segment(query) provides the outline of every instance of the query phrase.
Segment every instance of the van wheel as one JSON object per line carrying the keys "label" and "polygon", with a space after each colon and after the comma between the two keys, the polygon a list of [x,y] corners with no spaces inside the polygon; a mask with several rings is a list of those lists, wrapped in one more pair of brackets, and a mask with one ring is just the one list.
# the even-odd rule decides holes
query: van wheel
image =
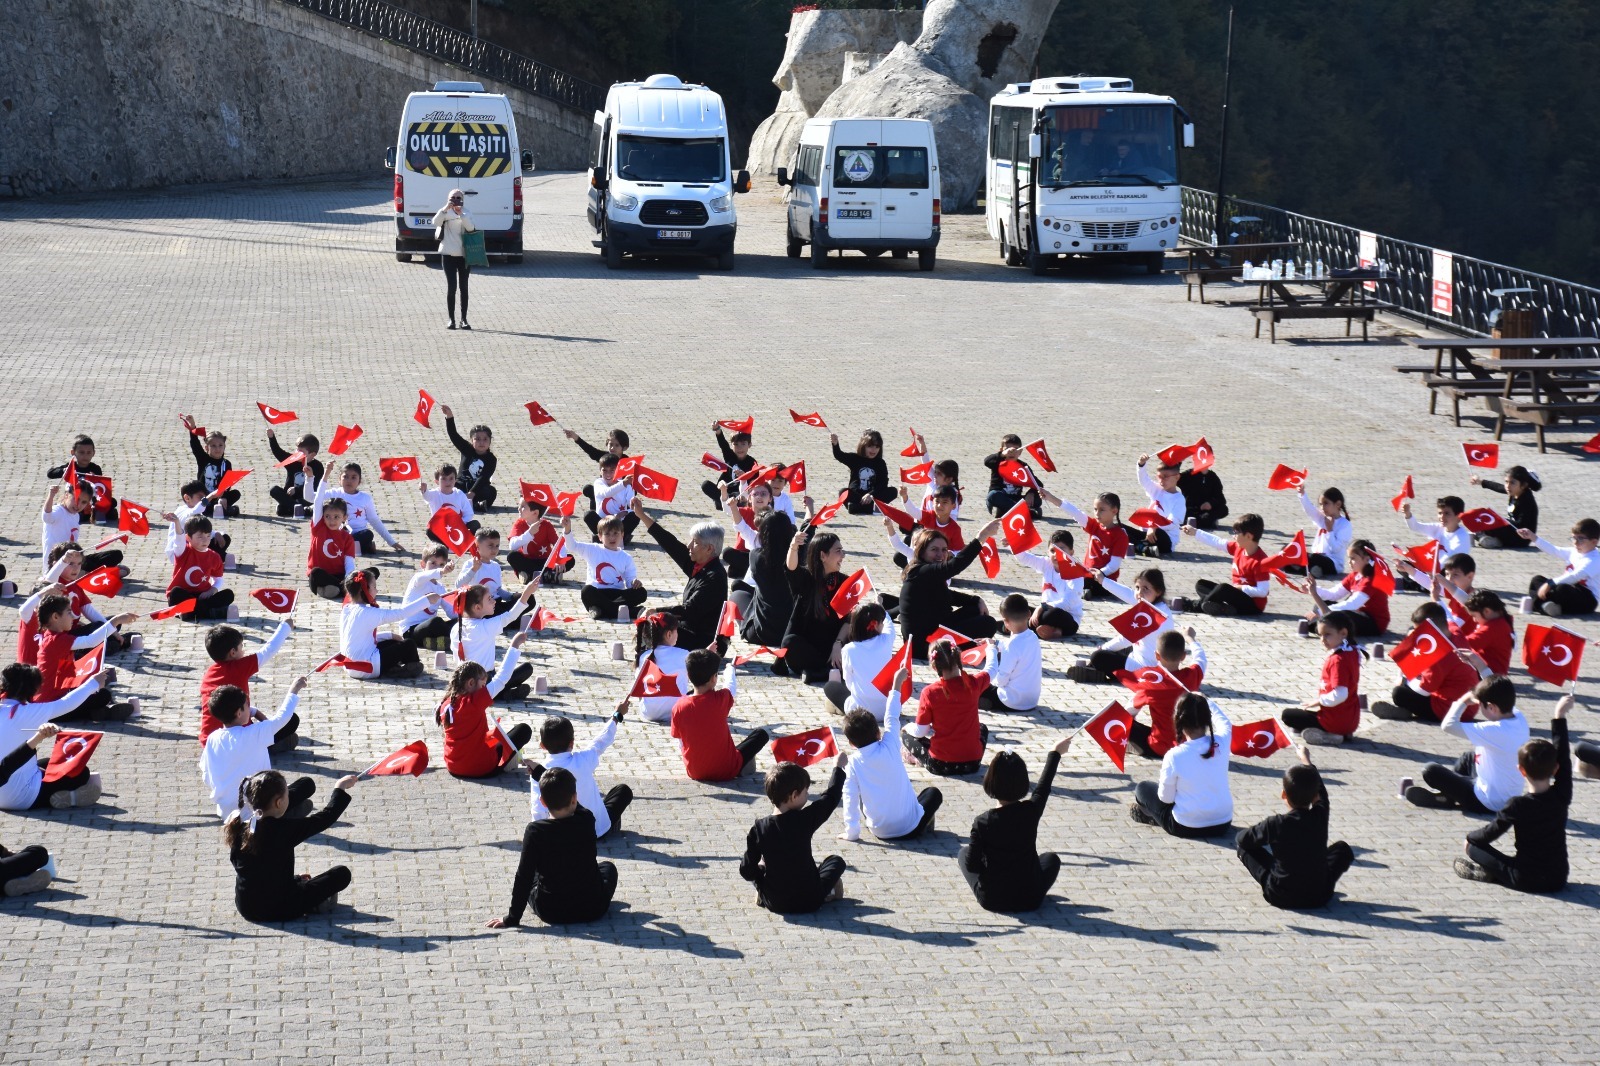
{"label": "van wheel", "polygon": [[926,272],[930,272],[935,269],[936,261],[936,250],[932,248],[918,250],[918,266],[920,271]]}
{"label": "van wheel", "polygon": [[1006,266],[1014,267],[1022,265],[1023,257],[1019,250],[1008,242],[1005,229],[1002,227],[1000,243],[1000,252]]}
{"label": "van wheel", "polygon": [[891,252],[893,259],[900,260],[906,259],[909,255],[909,251],[905,249],[896,249]]}
{"label": "van wheel", "polygon": [[803,247],[803,242],[796,237],[791,230],[786,227],[786,236],[787,240],[786,253],[789,258],[800,258]]}
{"label": "van wheel", "polygon": [[1026,263],[1032,274],[1036,276],[1045,276],[1049,265],[1049,258],[1034,248],[1030,248],[1026,254]]}
{"label": "van wheel", "polygon": [[1148,274],[1153,275],[1158,275],[1163,272],[1165,265],[1165,254],[1159,252],[1150,254],[1146,261],[1146,269]]}
{"label": "van wheel", "polygon": [[824,269],[827,254],[826,249],[813,239],[810,245],[810,255],[812,267],[818,270]]}
{"label": "van wheel", "polygon": [[730,271],[734,269],[735,265],[735,253],[731,250],[720,252],[716,258],[716,264],[718,269],[724,271]]}
{"label": "van wheel", "polygon": [[507,262],[512,265],[521,265],[524,261],[524,253],[514,253],[505,257]]}
{"label": "van wheel", "polygon": [[622,268],[623,254],[618,246],[608,241],[601,249],[607,269],[616,270]]}
{"label": "van wheel", "polygon": [[397,262],[406,263],[410,263],[412,260],[412,256],[410,253],[396,252],[395,257]]}

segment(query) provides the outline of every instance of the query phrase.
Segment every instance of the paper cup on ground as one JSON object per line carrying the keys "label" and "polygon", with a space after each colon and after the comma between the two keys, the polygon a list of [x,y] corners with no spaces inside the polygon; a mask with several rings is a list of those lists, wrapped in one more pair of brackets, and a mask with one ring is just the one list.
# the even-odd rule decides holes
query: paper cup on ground
{"label": "paper cup on ground", "polygon": [[618,623],[631,623],[631,617],[629,609],[625,604],[618,608],[617,617]]}
{"label": "paper cup on ground", "polygon": [[537,695],[547,695],[549,691],[548,679],[546,675],[540,674],[533,677],[533,692]]}
{"label": "paper cup on ground", "polygon": [[4,580],[0,582],[0,598],[10,598],[15,596],[17,591],[16,584],[10,580]]}
{"label": "paper cup on ground", "polygon": [[1414,778],[1407,776],[1399,779],[1398,795],[1402,798],[1404,798],[1407,790],[1414,785]]}
{"label": "paper cup on ground", "polygon": [[1375,643],[1369,646],[1371,653],[1374,659],[1384,659],[1386,656],[1386,649],[1384,644],[1380,643]]}
{"label": "paper cup on ground", "polygon": [[134,634],[130,636],[129,645],[130,650],[137,653],[144,651],[144,641],[141,634]]}
{"label": "paper cup on ground", "polygon": [[444,670],[448,668],[448,652],[441,650],[435,653],[435,670]]}
{"label": "paper cup on ground", "polygon": [[613,641],[610,645],[610,655],[611,659],[620,661],[624,659],[624,646],[622,641]]}
{"label": "paper cup on ground", "polygon": [[225,569],[231,571],[236,570],[238,565],[236,555],[230,552],[225,555],[224,564]]}

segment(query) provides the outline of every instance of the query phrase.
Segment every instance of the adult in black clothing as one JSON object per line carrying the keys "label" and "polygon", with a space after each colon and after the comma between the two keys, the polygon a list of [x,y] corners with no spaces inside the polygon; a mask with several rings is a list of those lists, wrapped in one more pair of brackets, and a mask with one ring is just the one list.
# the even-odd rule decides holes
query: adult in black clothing
{"label": "adult in black clothing", "polygon": [[475,424],[468,432],[468,439],[461,436],[457,429],[451,408],[441,404],[439,410],[445,415],[447,436],[459,454],[457,486],[470,497],[474,510],[479,513],[488,512],[497,498],[497,488],[490,482],[497,467],[497,459],[492,450],[492,432],[486,424]]}
{"label": "adult in black clothing", "polygon": [[[48,875],[39,876],[51,860],[47,849],[39,845],[28,845],[16,854],[0,845],[0,892],[9,896],[43,888],[49,881]],[[31,737],[0,760],[0,786],[4,785],[16,771],[33,759],[44,740],[53,738],[61,728],[51,721],[39,726]]]}
{"label": "adult in black clothing", "polygon": [[728,596],[728,579],[720,556],[724,540],[724,532],[721,526],[708,522],[699,523],[690,529],[688,545],[680,542],[645,510],[642,497],[634,496],[632,509],[651,536],[687,576],[680,603],[666,609],[679,617],[679,646],[691,649],[705,648],[715,643],[719,653],[727,651],[727,638],[716,636],[721,613]]}
{"label": "adult in black clothing", "polygon": [[[1566,829],[1572,794],[1572,768],[1566,717],[1575,702],[1571,693],[1562,697],[1551,717],[1551,740],[1536,739],[1526,742],[1518,752],[1519,768],[1527,781],[1526,792],[1511,799],[1496,815],[1492,822],[1466,834],[1466,858],[1455,860],[1456,874],[1464,879],[1490,881],[1524,892],[1555,892],[1565,888],[1569,874]],[[1491,845],[1508,830],[1514,832],[1515,854],[1508,856]]]}
{"label": "adult in black clothing", "polygon": [[1282,796],[1289,812],[1273,815],[1242,831],[1236,837],[1237,854],[1241,862],[1261,886],[1266,902],[1283,910],[1323,907],[1332,899],[1337,882],[1353,863],[1353,850],[1343,841],[1328,845],[1330,805],[1325,785],[1304,744],[1297,747],[1300,763],[1283,774]]}
{"label": "adult in black clothing", "polygon": [[271,770],[252,775],[240,787],[242,804],[256,816],[254,827],[243,810],[234,813],[224,824],[223,832],[236,873],[235,901],[242,918],[259,923],[296,920],[317,910],[351,884],[350,868],[341,865],[314,877],[297,877],[294,871],[294,847],[330,827],[349,804],[349,790],[359,782],[359,775],[349,775],[336,782],[328,803],[323,809],[305,817],[285,817],[291,805],[290,790],[282,774]]}
{"label": "adult in black clothing", "polygon": [[911,563],[904,571],[898,604],[898,622],[917,659],[927,659],[927,637],[942,625],[976,639],[992,637],[998,629],[998,621],[989,615],[981,597],[957,592],[949,588],[949,582],[977,560],[984,542],[998,530],[999,522],[991,519],[960,552],[952,557],[945,537],[934,529],[918,529],[911,543]]}
{"label": "adult in black clothing", "polygon": [[[232,463],[225,456],[227,436],[216,430],[204,433],[204,444],[201,439],[202,430],[191,415],[179,416],[189,432],[189,442],[192,454],[197,464],[197,477],[205,486],[207,495],[200,513],[212,518],[217,500],[211,497],[224,475],[234,469]],[[222,496],[225,517],[238,517],[241,491],[229,488]]]}
{"label": "adult in black clothing", "polygon": [[985,457],[983,464],[989,470],[990,476],[986,500],[987,511],[996,517],[1001,516],[1015,506],[1020,499],[1027,499],[1033,518],[1039,518],[1042,513],[1042,503],[1040,495],[1036,488],[1023,488],[1003,478],[998,471],[1002,461],[1013,460],[1021,463],[1030,476],[1034,485],[1038,483],[1037,475],[1022,458],[1023,449],[1020,437],[1014,434],[1006,434],[1001,439],[1000,450]]}
{"label": "adult in black clothing", "polygon": [[1016,913],[1037,909],[1055,882],[1062,864],[1055,853],[1037,853],[1037,830],[1061,756],[1070,748],[1070,735],[1059,742],[1047,757],[1038,782],[1029,796],[1027,769],[1021,757],[1012,752],[1001,752],[994,756],[983,782],[984,791],[999,802],[996,807],[980,814],[973,822],[968,843],[959,850],[960,869],[983,909],[997,913]]}
{"label": "adult in black clothing", "polygon": [[[846,578],[841,569],[846,552],[836,534],[807,529],[796,533],[790,543],[786,558],[789,584],[793,599],[791,612],[782,642],[786,655],[773,663],[774,673],[781,675],[800,675],[807,684],[821,684],[827,681],[829,668],[838,668],[848,623],[832,610],[831,601]],[[805,554],[805,564],[801,564],[802,549]]]}
{"label": "adult in black clothing", "polygon": [[716,480],[707,480],[702,483],[702,490],[711,501],[716,510],[721,511],[722,502],[719,484],[733,481],[738,475],[747,473],[758,465],[758,461],[749,452],[752,439],[749,432],[736,432],[730,440],[726,437],[720,424],[714,424],[713,429],[723,460],[731,468],[721,473]]}
{"label": "adult in black clothing", "polygon": [[841,751],[823,798],[807,803],[811,775],[795,763],[780,763],[766,775],[765,791],[776,812],[757,819],[748,833],[746,849],[739,865],[740,877],[757,885],[759,905],[779,914],[813,913],[825,902],[843,895],[840,880],[847,866],[840,856],[830,855],[819,865],[814,860],[811,846],[813,834],[827,821],[841,800],[848,754]]}
{"label": "adult in black clothing", "polygon": [[756,529],[761,542],[751,550],[748,574],[750,590],[734,590],[729,596],[738,604],[743,619],[740,629],[742,638],[751,644],[778,647],[782,643],[793,607],[794,598],[790,586],[787,564],[790,543],[796,535],[794,524],[786,513],[768,510],[757,519]]}
{"label": "adult in black clothing", "polygon": [[617,868],[611,861],[597,861],[595,816],[578,803],[575,777],[569,770],[559,767],[546,770],[539,778],[540,797],[552,817],[528,823],[524,832],[521,855],[515,876],[512,902],[505,916],[488,921],[488,928],[518,927],[529,902],[540,919],[550,925],[591,922],[605,916],[617,886]]}
{"label": "adult in black clothing", "polygon": [[898,498],[898,491],[890,480],[887,465],[883,455],[883,439],[878,431],[869,428],[861,435],[854,454],[842,452],[837,434],[829,434],[834,458],[849,469],[849,479],[846,489],[846,509],[853,514],[875,514],[874,499],[893,504]]}
{"label": "adult in black clothing", "polygon": [[1187,520],[1198,528],[1210,530],[1215,527],[1229,512],[1220,477],[1212,470],[1197,472],[1191,469],[1179,474],[1177,489],[1185,498]]}
{"label": "adult in black clothing", "polygon": [[1486,481],[1475,475],[1470,478],[1471,483],[1489,491],[1506,495],[1509,501],[1505,516],[1510,524],[1475,535],[1475,542],[1479,547],[1520,549],[1530,547],[1531,543],[1520,536],[1518,530],[1524,529],[1537,533],[1539,508],[1535,494],[1543,487],[1540,478],[1519,464],[1506,470],[1502,484]]}
{"label": "adult in black clothing", "polygon": [[[320,449],[318,437],[305,433],[296,443],[296,449],[304,457],[284,468],[285,485],[272,487],[270,494],[277,505],[277,517],[294,517],[296,506],[303,506],[309,511],[311,501],[303,490],[308,483],[313,493],[324,477],[324,466],[316,457]],[[274,428],[269,426],[267,433],[270,451],[280,464],[292,454],[281,446],[276,437]]]}

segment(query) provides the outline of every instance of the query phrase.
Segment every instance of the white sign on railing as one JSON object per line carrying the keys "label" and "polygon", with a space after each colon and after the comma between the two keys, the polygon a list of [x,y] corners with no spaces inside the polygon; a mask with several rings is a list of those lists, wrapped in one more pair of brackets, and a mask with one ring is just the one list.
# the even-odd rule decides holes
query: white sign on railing
{"label": "white sign on railing", "polygon": [[1453,258],[1451,253],[1435,249],[1432,253],[1432,292],[1431,309],[1435,315],[1445,318],[1453,318]]}
{"label": "white sign on railing", "polygon": [[[1362,268],[1371,268],[1376,266],[1378,257],[1377,248],[1377,234],[1365,231],[1358,231],[1358,266]],[[1366,291],[1373,292],[1377,291],[1377,282],[1369,281],[1362,284]]]}

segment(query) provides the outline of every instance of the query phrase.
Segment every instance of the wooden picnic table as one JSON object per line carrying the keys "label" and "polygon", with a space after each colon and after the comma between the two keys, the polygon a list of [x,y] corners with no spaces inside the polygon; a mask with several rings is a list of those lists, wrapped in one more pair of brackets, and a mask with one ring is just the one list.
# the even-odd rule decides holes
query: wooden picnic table
{"label": "wooden picnic table", "polygon": [[[1386,279],[1364,276],[1310,276],[1289,278],[1238,279],[1237,285],[1258,285],[1257,302],[1244,304],[1256,320],[1255,335],[1258,339],[1262,321],[1270,322],[1272,340],[1275,344],[1277,322],[1288,319],[1343,318],[1346,322],[1346,336],[1350,335],[1353,321],[1361,320],[1364,342],[1368,340],[1368,331],[1377,311],[1393,309],[1393,304],[1369,298],[1365,283]],[[1292,292],[1289,285],[1308,285],[1320,288],[1319,296],[1312,297]]]}
{"label": "wooden picnic table", "polygon": [[[1301,241],[1284,241],[1238,244],[1180,245],[1168,253],[1187,256],[1186,270],[1221,269],[1232,269],[1242,265],[1243,259],[1248,258],[1255,262],[1256,256],[1250,253],[1299,248]],[[1225,265],[1220,260],[1225,253],[1230,262]]]}
{"label": "wooden picnic table", "polygon": [[[1439,394],[1451,397],[1456,425],[1460,424],[1459,404],[1462,398],[1480,395],[1496,418],[1495,440],[1501,440],[1508,417],[1534,425],[1540,453],[1546,450],[1544,430],[1561,418],[1600,417],[1600,357],[1563,356],[1558,353],[1592,349],[1600,353],[1600,337],[1534,338],[1471,338],[1405,337],[1404,341],[1415,348],[1435,353],[1434,372],[1423,377],[1430,390],[1430,413],[1435,413]],[[1529,353],[1500,358],[1478,352],[1488,349]]]}

